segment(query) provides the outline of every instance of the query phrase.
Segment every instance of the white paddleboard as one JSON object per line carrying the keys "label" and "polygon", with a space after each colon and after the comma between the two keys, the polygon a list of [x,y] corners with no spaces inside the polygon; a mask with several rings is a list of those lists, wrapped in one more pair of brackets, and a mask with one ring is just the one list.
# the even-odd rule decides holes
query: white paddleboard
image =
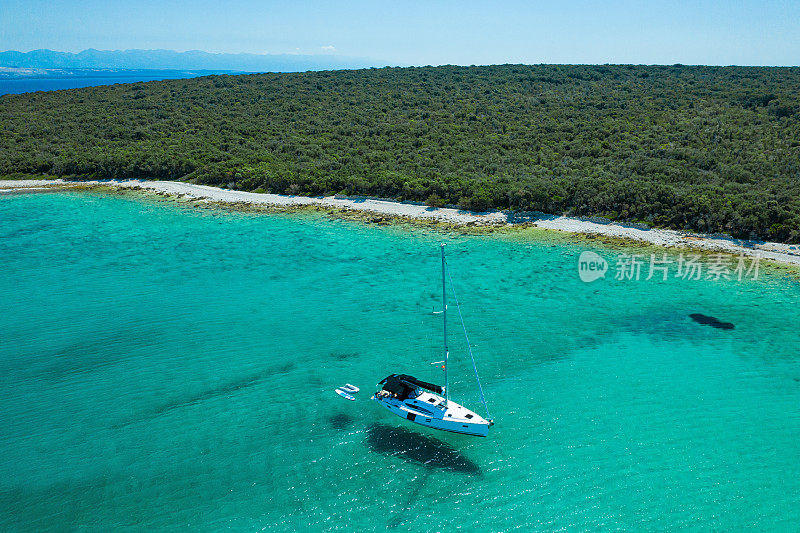
{"label": "white paddleboard", "polygon": [[355,397],[354,397],[343,390],[340,388],[338,388],[334,390],[338,395],[342,397],[351,401],[355,401]]}

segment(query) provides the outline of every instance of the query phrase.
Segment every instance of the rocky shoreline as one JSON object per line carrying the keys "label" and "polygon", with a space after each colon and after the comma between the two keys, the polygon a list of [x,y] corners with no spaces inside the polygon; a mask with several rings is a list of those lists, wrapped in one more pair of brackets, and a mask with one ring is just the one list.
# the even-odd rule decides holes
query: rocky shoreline
{"label": "rocky shoreline", "polygon": [[800,265],[800,245],[742,240],[720,235],[702,235],[673,230],[649,228],[643,225],[615,223],[598,217],[578,218],[543,214],[495,211],[477,213],[447,207],[435,208],[418,204],[371,198],[338,196],[318,197],[295,196],[238,191],[181,182],[140,180],[72,182],[59,180],[0,180],[0,195],[47,191],[89,186],[94,187],[104,186],[120,189],[141,190],[203,202],[245,206],[257,206],[286,208],[308,206],[373,213],[379,216],[435,222],[460,226],[503,227],[514,225],[528,225],[540,228],[587,235],[604,236],[660,246],[697,249],[709,252],[722,252],[734,255],[756,256],[785,264]]}

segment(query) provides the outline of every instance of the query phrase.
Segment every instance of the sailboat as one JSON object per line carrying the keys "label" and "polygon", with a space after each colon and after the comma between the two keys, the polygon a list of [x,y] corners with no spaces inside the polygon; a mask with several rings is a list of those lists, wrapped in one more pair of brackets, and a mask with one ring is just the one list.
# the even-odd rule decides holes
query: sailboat
{"label": "sailboat", "polygon": [[[487,437],[489,428],[495,423],[490,417],[475,363],[468,337],[467,342],[480,392],[481,399],[486,409],[486,418],[450,399],[448,372],[449,352],[447,344],[447,295],[445,249],[445,244],[441,244],[443,307],[444,360],[432,364],[443,364],[445,385],[441,386],[420,380],[405,374],[391,374],[377,384],[383,387],[371,398],[396,415],[418,424],[434,429],[475,436]],[[454,297],[463,327],[463,319],[454,290]]]}

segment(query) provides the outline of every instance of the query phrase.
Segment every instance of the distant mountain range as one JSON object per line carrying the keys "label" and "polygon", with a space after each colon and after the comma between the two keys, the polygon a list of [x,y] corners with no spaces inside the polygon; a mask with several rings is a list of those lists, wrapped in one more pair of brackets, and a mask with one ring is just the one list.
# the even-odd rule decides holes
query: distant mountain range
{"label": "distant mountain range", "polygon": [[373,60],[335,55],[253,54],[239,54],[211,53],[197,50],[182,52],[171,50],[104,50],[88,49],[78,53],[62,52],[44,49],[28,52],[10,51],[0,52],[0,67],[59,69],[186,69],[221,70],[256,72],[290,72],[314,70],[354,69],[385,65]]}

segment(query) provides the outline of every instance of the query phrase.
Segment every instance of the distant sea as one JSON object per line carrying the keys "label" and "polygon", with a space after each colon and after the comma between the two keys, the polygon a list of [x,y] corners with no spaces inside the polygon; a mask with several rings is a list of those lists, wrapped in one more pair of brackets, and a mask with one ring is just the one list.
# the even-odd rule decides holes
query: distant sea
{"label": "distant sea", "polygon": [[[609,260],[625,251],[548,234],[470,235],[334,220],[318,214],[247,214],[109,194],[71,192],[0,197],[0,531],[232,530],[237,531],[565,531],[794,531],[800,523],[800,415],[799,284],[784,270],[763,268],[757,280],[663,279],[617,280],[613,274],[586,284],[578,278],[578,257],[590,248]],[[495,425],[486,439],[436,432],[391,415],[368,399],[378,381],[393,371],[441,382],[442,330],[439,242],[447,242],[448,260]],[[450,313],[451,390],[455,400],[483,412],[456,312]],[[348,382],[363,388],[353,403],[338,397],[333,389]],[[690,319],[697,312],[735,326],[722,330]],[[640,247],[627,253],[650,254]]]}
{"label": "distant sea", "polygon": [[11,76],[0,74],[0,95],[7,94],[17,94],[38,91],[48,91],[104,85],[171,79],[189,78],[219,74],[241,74],[241,72],[233,71],[198,70],[189,71],[185,70],[153,70],[149,69],[139,70],[92,69],[62,69],[60,70],[48,70],[46,74],[22,75]]}

